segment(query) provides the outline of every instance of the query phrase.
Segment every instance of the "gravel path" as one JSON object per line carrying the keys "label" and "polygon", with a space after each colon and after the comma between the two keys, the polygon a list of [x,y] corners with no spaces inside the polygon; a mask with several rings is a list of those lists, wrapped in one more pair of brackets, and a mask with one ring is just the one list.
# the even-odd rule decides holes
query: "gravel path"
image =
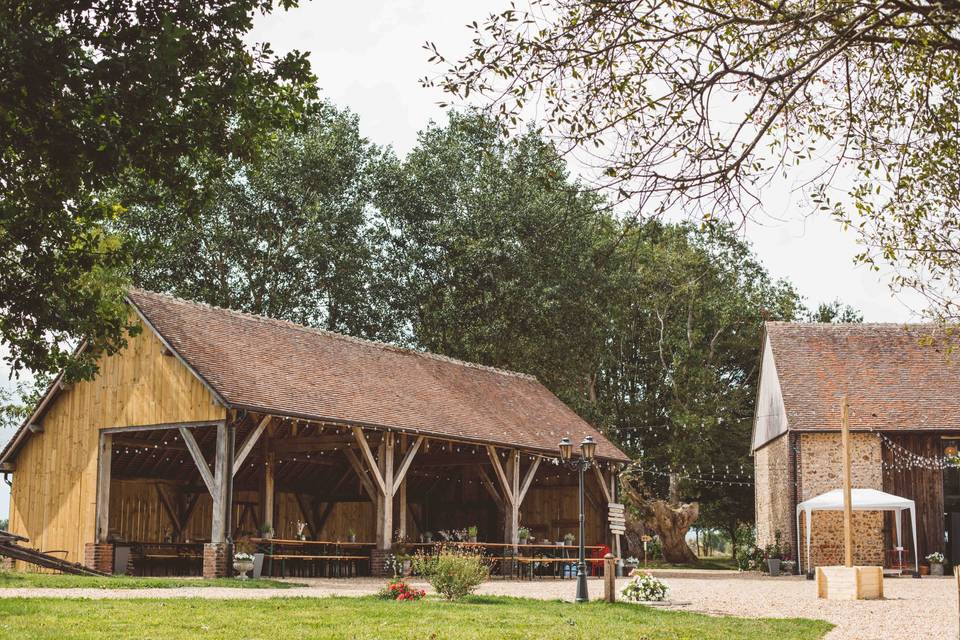
{"label": "gravel path", "polygon": [[[882,601],[825,601],[816,598],[815,584],[800,577],[775,578],[721,571],[652,570],[670,586],[668,608],[718,615],[732,615],[748,617],[797,617],[825,619],[837,625],[826,640],[887,640],[922,637],[931,640],[955,640],[957,636],[957,593],[953,578],[885,579],[884,586],[886,599]],[[293,579],[309,586],[290,589],[235,589],[215,587],[164,589],[0,589],[0,597],[70,597],[100,599],[107,598],[201,598],[258,599],[276,597],[323,597],[335,595],[355,596],[375,593],[384,582],[378,579]],[[478,593],[548,599],[572,599],[575,587],[572,580],[511,581],[495,579],[483,584]],[[599,579],[590,579],[590,596],[602,597],[602,585]],[[413,581],[417,586],[428,588],[424,583]],[[626,583],[624,579],[618,581],[618,587]]]}

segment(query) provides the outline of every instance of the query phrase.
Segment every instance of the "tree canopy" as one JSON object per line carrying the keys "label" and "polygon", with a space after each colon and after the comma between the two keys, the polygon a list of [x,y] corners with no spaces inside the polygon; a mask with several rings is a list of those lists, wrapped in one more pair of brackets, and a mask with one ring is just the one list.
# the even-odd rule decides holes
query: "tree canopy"
{"label": "tree canopy", "polygon": [[958,85],[960,66],[960,6],[955,2],[805,2],[632,0],[621,2],[580,2],[576,0],[533,0],[527,9],[510,8],[471,25],[474,38],[466,56],[448,61],[431,43],[426,46],[443,72],[423,83],[441,87],[457,100],[482,95],[504,122],[535,118],[564,151],[578,150],[581,162],[595,167],[598,184],[632,203],[641,217],[668,211],[699,212],[704,219],[744,216],[759,203],[764,185],[789,173],[805,193],[809,207],[832,213],[860,234],[864,249],[858,259],[876,267],[888,262],[897,268],[894,285],[912,287],[926,295],[942,318],[956,318],[960,270],[957,226],[960,189]]}
{"label": "tree canopy", "polygon": [[204,185],[211,197],[190,210],[168,190],[140,184],[119,196],[137,203],[114,226],[138,259],[131,265],[131,280],[138,286],[216,305],[365,337],[394,340],[400,337],[389,306],[382,226],[371,207],[375,189],[388,155],[360,135],[354,115],[320,104],[296,131],[282,131],[264,145],[255,160],[231,162],[224,172]]}
{"label": "tree canopy", "polygon": [[[104,227],[122,217],[125,204],[106,194],[127,178],[162,184],[183,201],[199,199],[203,175],[215,171],[221,158],[252,156],[263,134],[290,123],[316,92],[306,58],[297,52],[277,57],[267,45],[248,46],[244,41],[254,15],[272,10],[270,0],[163,2],[156,0],[93,1],[80,5],[29,0],[13,0],[0,7],[0,52],[5,70],[0,85],[0,258],[6,266],[0,272],[0,339],[9,348],[8,364],[15,370],[53,371],[65,368],[69,377],[92,375],[96,353],[122,345],[127,320],[121,296],[131,255]],[[72,358],[72,351],[82,343],[86,346]],[[283,8],[294,6],[292,0],[282,0]]]}

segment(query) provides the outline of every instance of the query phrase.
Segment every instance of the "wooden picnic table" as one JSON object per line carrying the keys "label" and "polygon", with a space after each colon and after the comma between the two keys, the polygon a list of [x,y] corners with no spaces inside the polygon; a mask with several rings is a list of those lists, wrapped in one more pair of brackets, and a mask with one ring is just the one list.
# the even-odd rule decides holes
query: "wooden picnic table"
{"label": "wooden picnic table", "polygon": [[[365,547],[375,547],[375,542],[357,542],[264,538],[251,538],[250,541],[265,549],[263,553],[264,559],[269,561],[267,573],[273,575],[274,560],[280,561],[280,575],[285,577],[288,561],[296,562],[295,567],[302,567],[310,571],[325,573],[330,577],[353,576],[358,575],[360,563],[369,562],[371,558],[360,551]],[[308,563],[319,566],[306,567]]]}
{"label": "wooden picnic table", "polygon": [[[514,544],[506,543],[472,542],[454,541],[434,541],[432,542],[426,542],[404,543],[409,546],[422,547],[432,547],[440,544],[445,545],[475,547],[497,549],[513,548]],[[557,549],[578,550],[579,546],[575,545],[539,544],[519,544],[515,546],[520,549],[549,549],[553,550]],[[603,548],[603,545],[585,545],[585,550],[598,550]]]}

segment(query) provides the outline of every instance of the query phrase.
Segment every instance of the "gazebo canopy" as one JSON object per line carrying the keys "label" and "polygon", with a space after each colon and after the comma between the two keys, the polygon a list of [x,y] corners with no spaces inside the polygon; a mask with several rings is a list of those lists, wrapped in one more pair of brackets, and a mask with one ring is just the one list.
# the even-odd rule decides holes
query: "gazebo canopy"
{"label": "gazebo canopy", "polygon": [[[901,547],[901,520],[900,515],[903,510],[910,510],[913,540],[916,541],[915,501],[873,489],[865,489],[853,488],[851,492],[851,509],[857,511],[891,511],[895,512],[897,547]],[[812,511],[842,511],[844,507],[844,495],[842,489],[835,489],[822,494],[798,504],[797,509],[798,528],[797,532],[799,552],[800,540],[799,522],[801,513],[805,513],[807,553],[807,568],[810,568],[811,515]],[[916,569],[918,570],[918,559],[914,552]]]}
{"label": "gazebo canopy", "polygon": [[[915,505],[913,500],[897,496],[873,489],[856,489],[851,489],[853,510],[872,511],[885,511],[889,510],[896,511],[911,508]],[[840,511],[844,509],[843,490],[837,489],[825,493],[798,504],[797,511],[836,510]]]}

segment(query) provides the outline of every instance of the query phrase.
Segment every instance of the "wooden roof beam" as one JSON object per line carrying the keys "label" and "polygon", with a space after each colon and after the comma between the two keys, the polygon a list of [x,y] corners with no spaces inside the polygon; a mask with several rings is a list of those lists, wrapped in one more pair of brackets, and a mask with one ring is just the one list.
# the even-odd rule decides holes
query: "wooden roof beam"
{"label": "wooden roof beam", "polygon": [[424,440],[424,436],[419,436],[410,447],[407,451],[401,463],[394,476],[393,489],[394,496],[403,481],[412,462]]}
{"label": "wooden roof beam", "polygon": [[369,468],[369,473],[381,495],[387,495],[386,484],[383,476],[380,472],[379,465],[374,457],[361,427],[353,427],[354,438],[360,449],[364,460]]}
{"label": "wooden roof beam", "polygon": [[235,455],[232,471],[232,474],[235,476],[267,427],[271,422],[273,417],[267,414],[247,437]]}
{"label": "wooden roof beam", "polygon": [[216,496],[216,486],[214,481],[214,477],[196,440],[190,430],[185,427],[180,427],[179,431],[196,466],[211,496]]}

